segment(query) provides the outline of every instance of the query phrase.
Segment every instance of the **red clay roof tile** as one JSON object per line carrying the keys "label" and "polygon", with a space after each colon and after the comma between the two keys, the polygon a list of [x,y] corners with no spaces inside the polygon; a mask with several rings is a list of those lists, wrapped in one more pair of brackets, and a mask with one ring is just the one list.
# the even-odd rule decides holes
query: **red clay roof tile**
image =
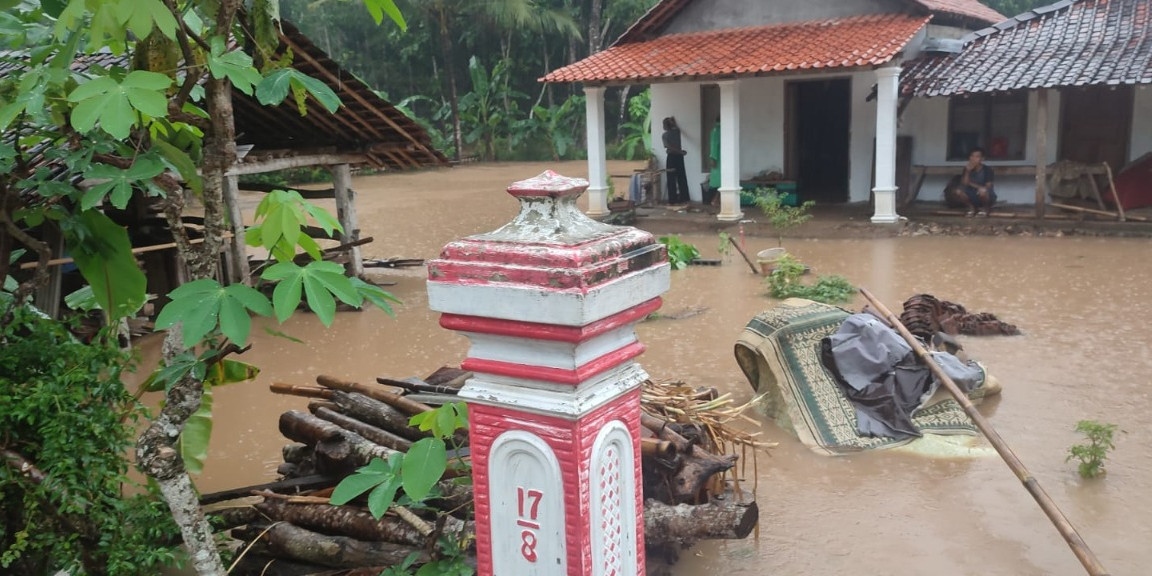
{"label": "red clay roof tile", "polygon": [[543,78],[543,82],[571,82],[604,83],[711,77],[756,75],[789,70],[868,66],[885,63],[893,58],[928,21],[930,17],[889,14],[831,20],[803,22],[662,36],[649,41],[620,44],[552,72]]}

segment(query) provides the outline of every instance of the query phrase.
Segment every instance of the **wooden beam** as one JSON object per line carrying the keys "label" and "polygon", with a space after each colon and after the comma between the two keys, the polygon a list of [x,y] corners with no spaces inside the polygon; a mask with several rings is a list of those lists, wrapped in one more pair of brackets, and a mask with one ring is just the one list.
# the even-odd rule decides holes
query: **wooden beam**
{"label": "wooden beam", "polygon": [[223,179],[223,197],[227,211],[229,228],[233,234],[228,248],[231,256],[231,273],[233,282],[237,282],[247,285],[251,285],[251,272],[247,258],[245,236],[245,229],[242,212],[240,206],[238,176],[230,175]]}
{"label": "wooden beam", "polygon": [[373,106],[356,91],[345,87],[345,83],[338,78],[318,62],[307,52],[285,35],[281,34],[282,40],[292,49],[294,54],[308,62],[320,72],[368,110],[372,112],[400,134],[407,138],[420,149],[428,155],[434,162],[439,163],[438,158],[421,143],[382,111]]}
{"label": "wooden beam", "polygon": [[1047,139],[1048,117],[1048,91],[1045,87],[1038,90],[1037,107],[1036,149],[1035,208],[1037,218],[1044,218],[1046,195],[1046,181],[1045,172],[1047,164]]}
{"label": "wooden beam", "polygon": [[248,175],[309,166],[329,166],[341,164],[358,164],[367,162],[367,156],[357,153],[320,154],[293,156],[265,160],[254,162],[247,162],[234,165],[225,175],[231,176]]}
{"label": "wooden beam", "polygon": [[[351,186],[351,172],[348,164],[341,164],[330,167],[334,186],[337,217],[344,231],[339,237],[342,244],[354,243],[359,237],[360,233],[355,203],[355,193]],[[347,271],[351,276],[360,277],[365,273],[359,245],[353,245],[350,250],[350,258],[347,267]]]}
{"label": "wooden beam", "polygon": [[[142,247],[132,249],[132,255],[176,248],[177,244],[173,242]],[[47,266],[57,266],[74,262],[74,259],[70,257],[65,257],[50,260]],[[37,262],[27,262],[20,265],[20,270],[37,268]],[[189,244],[193,245],[205,242],[204,238],[189,239]],[[231,232],[225,232],[222,237],[229,240],[232,236]]]}

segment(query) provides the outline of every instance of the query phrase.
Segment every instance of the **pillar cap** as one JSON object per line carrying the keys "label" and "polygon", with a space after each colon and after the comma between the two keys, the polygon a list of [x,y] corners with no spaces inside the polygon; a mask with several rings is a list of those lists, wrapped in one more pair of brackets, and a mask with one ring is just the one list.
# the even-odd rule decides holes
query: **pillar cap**
{"label": "pillar cap", "polygon": [[512,184],[506,191],[520,201],[520,211],[511,222],[492,232],[475,235],[449,243],[428,267],[430,281],[463,284],[497,284],[544,288],[556,291],[572,290],[582,292],[642,269],[658,266],[667,261],[666,249],[650,233],[629,227],[612,226],[590,219],[577,208],[576,200],[588,186],[587,180],[562,176],[552,171],[546,171],[538,176]]}

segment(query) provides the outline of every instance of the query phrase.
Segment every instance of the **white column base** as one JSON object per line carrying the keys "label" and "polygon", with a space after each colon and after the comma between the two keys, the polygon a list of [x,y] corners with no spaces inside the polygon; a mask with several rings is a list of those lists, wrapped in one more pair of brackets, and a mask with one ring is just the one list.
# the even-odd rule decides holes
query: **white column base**
{"label": "white column base", "polygon": [[899,189],[894,187],[888,188],[882,188],[878,187],[872,189],[874,196],[874,214],[870,221],[875,224],[890,224],[899,222],[900,218],[896,211],[896,194]]}
{"label": "white column base", "polygon": [[720,188],[719,192],[721,204],[721,210],[717,217],[719,221],[733,222],[742,219],[744,215],[740,208],[740,189],[730,189]]}
{"label": "white column base", "polygon": [[588,209],[586,213],[589,217],[599,217],[608,215],[610,212],[607,205],[608,188],[602,186],[598,187],[590,186],[586,191],[588,199]]}

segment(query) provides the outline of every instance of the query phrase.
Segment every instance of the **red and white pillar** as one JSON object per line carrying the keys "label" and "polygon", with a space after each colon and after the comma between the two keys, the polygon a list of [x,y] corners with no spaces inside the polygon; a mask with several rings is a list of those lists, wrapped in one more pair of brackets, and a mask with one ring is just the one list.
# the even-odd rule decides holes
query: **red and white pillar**
{"label": "red and white pillar", "polygon": [[450,243],[429,266],[428,298],[432,309],[443,313],[441,326],[464,333],[472,343],[463,367],[475,373],[460,393],[469,403],[479,572],[480,576],[563,575],[638,575],[644,573],[639,407],[640,384],[648,377],[635,360],[645,349],[635,336],[634,325],[661,305],[660,297],[670,286],[666,249],[645,231],[596,223],[578,210],[575,199],[589,186],[586,180],[562,177],[550,171],[511,186],[507,191],[521,201],[521,212],[501,229]]}

